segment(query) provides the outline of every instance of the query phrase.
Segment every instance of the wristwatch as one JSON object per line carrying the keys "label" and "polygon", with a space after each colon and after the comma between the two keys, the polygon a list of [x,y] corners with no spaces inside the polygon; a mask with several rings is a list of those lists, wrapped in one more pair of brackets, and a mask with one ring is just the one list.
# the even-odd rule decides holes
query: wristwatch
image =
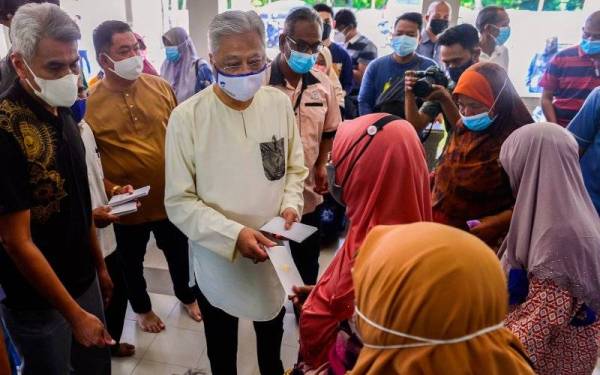
{"label": "wristwatch", "polygon": [[111,190],[111,196],[114,196],[116,192],[121,190],[123,187],[119,185],[115,185]]}

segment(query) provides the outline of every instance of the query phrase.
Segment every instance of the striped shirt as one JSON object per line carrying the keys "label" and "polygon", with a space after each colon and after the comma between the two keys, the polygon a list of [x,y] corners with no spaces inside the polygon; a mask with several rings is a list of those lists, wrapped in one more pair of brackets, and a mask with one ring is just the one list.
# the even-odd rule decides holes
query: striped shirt
{"label": "striped shirt", "polygon": [[563,126],[567,126],[582,106],[585,100],[594,88],[600,86],[600,58],[594,59],[582,51],[579,46],[573,46],[559,52],[551,61],[540,83],[541,87],[554,93],[554,99],[553,104],[556,114],[558,123]]}

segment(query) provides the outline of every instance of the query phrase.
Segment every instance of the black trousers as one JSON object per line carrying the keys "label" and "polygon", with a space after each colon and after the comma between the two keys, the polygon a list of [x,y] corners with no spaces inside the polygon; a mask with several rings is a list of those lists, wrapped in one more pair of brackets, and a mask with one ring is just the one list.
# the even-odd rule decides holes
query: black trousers
{"label": "black trousers", "polygon": [[[290,245],[292,256],[302,278],[306,285],[315,285],[317,281],[319,270],[319,259],[321,242],[319,230],[301,243],[290,241]],[[320,211],[318,208],[315,212],[304,215],[301,221],[304,224],[319,228],[320,224]]]}
{"label": "black trousers", "polygon": [[146,252],[146,248],[150,237],[150,233],[154,234],[158,248],[164,252],[173,284],[175,296],[184,304],[189,304],[195,301],[195,296],[189,285],[189,275],[188,242],[186,236],[169,221],[165,220],[135,225],[121,225],[115,224],[115,231],[117,242],[117,250],[122,256],[129,300],[135,313],[148,313],[152,308],[150,299],[146,290],[147,286],[143,272],[143,263]]}
{"label": "black trousers", "polygon": [[113,292],[111,301],[108,307],[105,308],[105,318],[108,331],[112,338],[116,341],[117,345],[111,347],[111,350],[118,351],[118,346],[123,330],[127,306],[127,285],[125,279],[123,260],[120,253],[116,251],[105,258],[107,269],[113,283]]}
{"label": "black trousers", "polygon": [[[238,322],[238,318],[231,316],[222,310],[212,306],[203,294],[198,292],[198,303],[203,315],[208,355],[210,361],[212,373],[216,375],[237,375]],[[283,332],[283,320],[285,313],[284,307],[281,312],[275,319],[265,322],[254,322],[259,367],[261,375],[282,375],[284,371],[283,364],[280,357]]]}

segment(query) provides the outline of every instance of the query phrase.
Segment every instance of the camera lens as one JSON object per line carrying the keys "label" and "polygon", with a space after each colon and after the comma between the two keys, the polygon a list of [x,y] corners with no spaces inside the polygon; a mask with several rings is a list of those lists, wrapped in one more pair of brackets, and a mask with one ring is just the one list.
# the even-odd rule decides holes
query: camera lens
{"label": "camera lens", "polygon": [[413,89],[414,94],[418,97],[424,97],[428,96],[431,92],[432,90],[432,86],[428,79],[420,79],[414,84]]}

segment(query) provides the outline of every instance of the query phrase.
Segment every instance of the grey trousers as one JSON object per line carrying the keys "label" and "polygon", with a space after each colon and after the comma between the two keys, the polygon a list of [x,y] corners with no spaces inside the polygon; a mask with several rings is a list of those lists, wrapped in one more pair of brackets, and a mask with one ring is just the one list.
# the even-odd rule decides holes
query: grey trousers
{"label": "grey trousers", "polygon": [[[71,374],[104,375],[111,373],[111,360],[109,348],[86,348],[81,345],[73,338],[71,327],[59,312],[55,309],[39,310],[14,310],[1,305],[6,324],[18,349],[24,360],[23,375],[67,375]],[[87,290],[76,300],[83,309],[96,316],[103,322],[105,322],[102,299],[97,278]]]}

